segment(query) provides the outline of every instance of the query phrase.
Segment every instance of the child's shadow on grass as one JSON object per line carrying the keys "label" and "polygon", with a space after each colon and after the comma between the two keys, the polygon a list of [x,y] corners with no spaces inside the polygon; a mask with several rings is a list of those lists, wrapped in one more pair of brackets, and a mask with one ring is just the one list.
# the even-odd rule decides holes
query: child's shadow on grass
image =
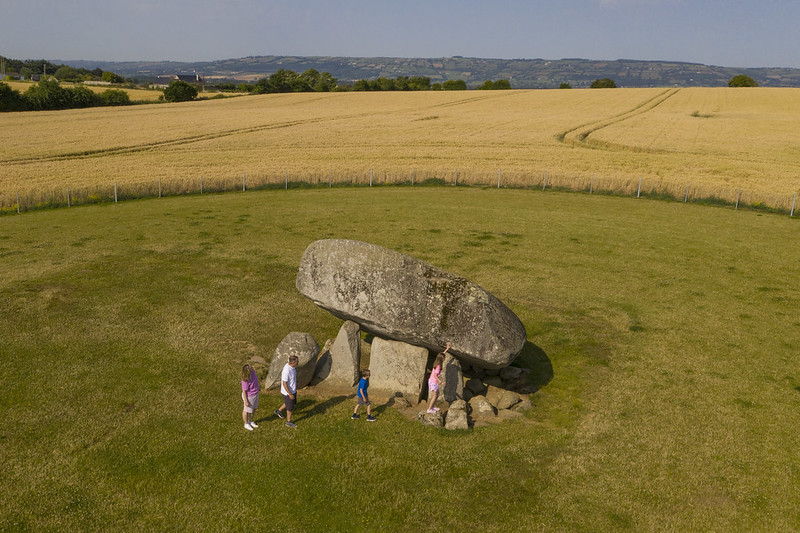
{"label": "child's shadow on grass", "polygon": [[355,395],[340,395],[328,399],[315,405],[310,410],[304,410],[314,403],[313,400],[306,398],[300,400],[295,409],[296,416],[293,417],[293,421],[300,421],[317,415],[321,415],[325,413],[331,408],[340,404],[349,398],[353,398]]}
{"label": "child's shadow on grass", "polygon": [[372,414],[376,415],[381,415],[392,405],[391,401],[392,399],[391,397],[388,401],[380,405],[377,405],[373,404]]}

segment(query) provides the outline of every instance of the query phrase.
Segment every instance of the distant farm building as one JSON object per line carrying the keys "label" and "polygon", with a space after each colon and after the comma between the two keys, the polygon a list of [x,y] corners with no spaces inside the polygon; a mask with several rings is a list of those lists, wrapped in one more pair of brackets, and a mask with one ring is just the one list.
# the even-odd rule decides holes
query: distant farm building
{"label": "distant farm building", "polygon": [[165,88],[173,81],[179,80],[199,87],[203,87],[205,82],[204,76],[199,74],[192,74],[188,75],[180,74],[165,76],[158,76],[157,80],[154,86],[160,88]]}

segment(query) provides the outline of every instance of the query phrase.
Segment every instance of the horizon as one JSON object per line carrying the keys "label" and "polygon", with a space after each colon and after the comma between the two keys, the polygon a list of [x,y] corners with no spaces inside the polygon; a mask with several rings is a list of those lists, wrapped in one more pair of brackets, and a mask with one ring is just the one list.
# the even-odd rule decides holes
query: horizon
{"label": "horizon", "polygon": [[334,5],[316,0],[298,4],[284,0],[241,0],[232,7],[207,0],[176,0],[165,5],[149,0],[133,0],[124,4],[99,6],[88,0],[77,0],[68,5],[50,0],[34,0],[23,3],[4,3],[4,20],[37,20],[37,32],[31,32],[28,25],[7,24],[0,36],[0,54],[15,59],[69,57],[65,61],[194,63],[263,56],[393,58],[443,58],[460,56],[481,59],[583,59],[595,61],[661,61],[741,68],[800,68],[800,33],[792,26],[800,17],[800,3],[787,0],[767,0],[758,4],[741,0],[575,0],[567,5],[509,0],[489,5],[474,0],[429,2],[410,0],[401,4],[356,0]]}
{"label": "horizon", "polygon": [[209,63],[250,58],[283,57],[306,58],[379,59],[420,59],[425,60],[462,58],[467,59],[498,61],[584,61],[607,62],[647,62],[672,63],[724,68],[759,69],[789,69],[798,70],[800,67],[788,67],[777,65],[748,66],[715,64],[692,61],[665,59],[639,59],[622,57],[613,59],[604,58],[600,59],[593,59],[582,57],[545,58],[541,57],[487,57],[460,55],[438,56],[392,56],[388,55],[374,56],[365,56],[278,54],[263,54],[188,61],[167,59],[161,60],[125,60],[121,61],[98,59],[74,58],[70,59],[50,58],[29,58],[8,57],[0,55],[8,59],[26,61],[47,61],[53,64],[63,64],[68,65],[73,62],[122,63],[177,63],[182,64]]}

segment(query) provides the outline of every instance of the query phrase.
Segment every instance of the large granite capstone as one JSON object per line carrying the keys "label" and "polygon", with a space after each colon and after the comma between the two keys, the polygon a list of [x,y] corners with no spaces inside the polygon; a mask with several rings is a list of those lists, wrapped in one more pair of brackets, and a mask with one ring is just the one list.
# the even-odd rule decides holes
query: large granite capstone
{"label": "large granite capstone", "polygon": [[377,336],[439,351],[443,350],[448,341],[452,344],[450,352],[472,365],[487,368],[507,367],[521,351],[527,338],[525,328],[517,316],[497,298],[474,283],[422,261],[380,246],[353,240],[316,240],[304,251],[296,281],[296,287],[305,296],[340,319],[354,321],[367,331]]}

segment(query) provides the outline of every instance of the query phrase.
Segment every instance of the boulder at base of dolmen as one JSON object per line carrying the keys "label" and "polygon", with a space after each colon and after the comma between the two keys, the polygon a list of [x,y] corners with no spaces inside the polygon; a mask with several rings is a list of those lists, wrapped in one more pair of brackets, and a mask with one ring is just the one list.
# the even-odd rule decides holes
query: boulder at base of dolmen
{"label": "boulder at base of dolmen", "polygon": [[423,425],[427,426],[440,427],[444,427],[444,417],[442,412],[428,413],[425,411],[418,413],[417,420]]}
{"label": "boulder at base of dolmen", "polygon": [[412,345],[426,347],[436,352],[442,351],[448,341],[451,345],[451,352],[465,362],[484,368],[501,368],[509,365],[522,349],[526,340],[525,328],[517,316],[497,298],[474,283],[422,261],[380,246],[353,240],[320,240],[312,243],[305,251],[300,264],[296,282],[297,289],[316,304],[342,319],[357,322],[365,330],[379,337],[405,342]]}
{"label": "boulder at base of dolmen", "polygon": [[447,411],[445,421],[445,428],[449,430],[462,429],[469,429],[469,418],[467,412],[467,403],[463,400],[457,400],[452,403]]}
{"label": "boulder at base of dolmen", "polygon": [[309,333],[291,332],[283,339],[276,349],[270,364],[268,375],[263,385],[265,390],[279,388],[282,369],[288,361],[289,356],[294,355],[298,356],[298,363],[296,367],[297,381],[297,388],[300,389],[306,386],[311,382],[320,350],[319,346]]}

